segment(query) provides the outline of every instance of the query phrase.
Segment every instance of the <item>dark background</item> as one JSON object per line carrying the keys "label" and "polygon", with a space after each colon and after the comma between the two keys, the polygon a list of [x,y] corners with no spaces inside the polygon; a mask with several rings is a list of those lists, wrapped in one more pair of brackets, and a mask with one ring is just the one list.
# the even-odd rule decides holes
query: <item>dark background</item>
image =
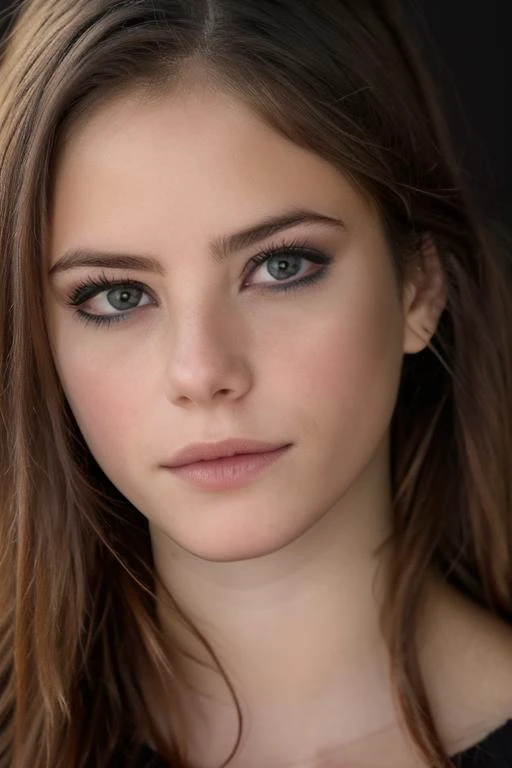
{"label": "dark background", "polygon": [[[476,203],[483,212],[512,226],[512,0],[401,0],[409,21],[411,32],[435,81],[455,147],[457,160],[462,168]],[[0,35],[8,29],[9,21],[19,4],[19,0],[0,0]]]}
{"label": "dark background", "polygon": [[442,107],[448,122],[458,161],[464,172],[474,197],[482,210],[512,226],[512,0],[401,0],[410,20],[411,29],[436,84]]}

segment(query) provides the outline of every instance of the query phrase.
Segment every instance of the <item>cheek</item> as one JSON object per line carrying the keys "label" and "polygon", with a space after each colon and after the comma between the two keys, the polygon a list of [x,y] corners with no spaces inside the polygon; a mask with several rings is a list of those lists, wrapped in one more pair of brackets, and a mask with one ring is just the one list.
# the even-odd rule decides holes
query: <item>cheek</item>
{"label": "cheek", "polygon": [[311,434],[319,436],[337,454],[342,446],[345,453],[349,445],[353,456],[365,454],[379,441],[391,418],[398,392],[403,354],[403,322],[400,305],[390,284],[389,290],[378,291],[376,286],[362,294],[355,291],[337,298],[304,327],[292,353],[287,356],[286,365],[281,365],[273,379],[281,381],[279,388],[280,399],[284,398],[286,387],[290,393],[290,402],[295,404],[301,422]]}
{"label": "cheek", "polygon": [[151,368],[148,360],[142,359],[140,354],[136,361],[132,351],[126,350],[126,354],[118,354],[119,350],[102,343],[102,339],[94,337],[94,331],[89,331],[89,338],[78,343],[75,334],[62,334],[54,351],[59,376],[69,404],[84,438],[97,461],[103,465],[119,459],[132,442],[143,417],[144,408],[147,404],[149,383],[147,373]]}

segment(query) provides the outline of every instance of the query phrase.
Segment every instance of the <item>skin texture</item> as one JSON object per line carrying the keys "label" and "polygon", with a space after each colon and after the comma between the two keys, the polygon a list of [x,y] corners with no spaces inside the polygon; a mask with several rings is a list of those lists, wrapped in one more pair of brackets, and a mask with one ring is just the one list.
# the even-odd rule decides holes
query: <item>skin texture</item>
{"label": "skin texture", "polygon": [[[397,731],[386,673],[386,658],[377,626],[378,582],[374,552],[390,529],[389,426],[396,400],[403,356],[421,351],[432,336],[446,300],[442,270],[433,247],[418,255],[402,296],[398,291],[388,246],[376,211],[334,166],[276,134],[242,103],[199,83],[151,100],[136,92],[105,105],[72,133],[58,160],[47,266],[54,265],[68,249],[79,247],[153,256],[166,274],[85,266],[48,277],[44,296],[53,355],[67,398],[93,455],[112,481],[148,519],[155,563],[165,583],[209,638],[235,682],[252,725],[237,766],[326,766],[329,753],[378,768],[390,754],[394,767],[413,764]],[[272,468],[240,490],[201,492],[161,467],[179,449],[195,441],[215,442],[235,435],[294,445]],[[215,675],[189,663],[188,678],[215,698],[207,700],[183,692],[184,707],[190,712],[190,742],[197,764],[215,766],[229,754],[237,728],[230,697]],[[148,290],[127,320],[106,328],[80,322],[65,298],[80,281],[104,274],[110,279],[138,279]],[[277,281],[264,262],[249,277],[248,260],[263,248],[297,239],[333,257],[322,280],[295,292],[271,293]],[[208,253],[209,242],[296,206],[343,220],[344,226],[298,225],[214,264]],[[433,613],[446,610],[445,626],[464,634],[471,609],[444,610],[458,601],[432,581]],[[115,313],[104,292],[81,307],[91,313]],[[448,724],[451,700],[432,673],[432,687]],[[463,718],[445,733],[453,740],[469,722]],[[304,261],[298,278],[322,268]],[[460,693],[459,677],[449,682]],[[503,713],[496,703],[493,718]]]}
{"label": "skin texture", "polygon": [[[106,329],[80,323],[61,301],[86,275],[101,275],[101,268],[75,270],[55,276],[50,307],[54,353],[66,394],[93,454],[115,484],[167,536],[194,555],[214,561],[240,560],[272,553],[293,542],[324,515],[365,471],[367,490],[382,471],[385,452],[369,467],[378,445],[384,439],[395,403],[403,353],[419,344],[406,322],[412,321],[417,332],[429,319],[426,306],[405,319],[387,248],[375,214],[331,165],[271,132],[244,109],[214,94],[209,102],[192,94],[141,108],[137,102],[116,103],[88,122],[62,156],[57,180],[51,246],[51,264],[72,245],[155,255],[167,271],[167,278],[130,271],[129,276],[144,280],[159,304],[140,306],[128,320]],[[233,256],[228,264],[211,264],[206,250],[210,240],[297,205],[345,220],[346,229],[314,225],[299,226],[273,238],[298,237],[334,256],[328,277],[301,291],[275,295],[261,286],[278,283],[263,264],[251,278],[251,287],[242,289],[241,271],[260,247]],[[159,466],[191,441],[215,441],[234,435],[295,444],[295,448],[256,483],[234,492],[212,494],[194,489]],[[88,302],[89,312],[112,311],[104,295]],[[127,270],[109,270],[108,276],[123,278]],[[301,276],[319,268],[304,263]]]}

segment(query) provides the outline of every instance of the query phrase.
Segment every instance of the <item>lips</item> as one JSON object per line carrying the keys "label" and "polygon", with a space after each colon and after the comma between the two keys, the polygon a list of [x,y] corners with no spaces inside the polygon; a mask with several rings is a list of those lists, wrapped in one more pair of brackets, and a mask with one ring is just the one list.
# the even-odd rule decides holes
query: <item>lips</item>
{"label": "lips", "polygon": [[179,451],[172,457],[170,461],[164,463],[164,467],[175,468],[201,462],[206,462],[233,456],[238,455],[249,455],[261,453],[269,453],[285,447],[288,443],[271,443],[242,438],[224,440],[217,443],[197,443],[191,444]]}
{"label": "lips", "polygon": [[262,474],[278,463],[280,457],[292,446],[289,444],[271,451],[236,454],[226,457],[207,460],[202,460],[172,468],[166,466],[167,470],[182,481],[203,491],[225,491],[239,489],[253,482]]}

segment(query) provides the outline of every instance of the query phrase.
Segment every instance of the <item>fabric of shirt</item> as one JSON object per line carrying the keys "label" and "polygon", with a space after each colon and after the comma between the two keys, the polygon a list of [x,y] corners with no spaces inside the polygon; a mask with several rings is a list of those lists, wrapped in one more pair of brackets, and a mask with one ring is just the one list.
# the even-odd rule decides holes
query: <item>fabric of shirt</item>
{"label": "fabric of shirt", "polygon": [[[507,721],[476,744],[451,758],[456,768],[512,768],[512,719]],[[137,768],[173,768],[169,764],[163,761],[148,745],[144,745]]]}

